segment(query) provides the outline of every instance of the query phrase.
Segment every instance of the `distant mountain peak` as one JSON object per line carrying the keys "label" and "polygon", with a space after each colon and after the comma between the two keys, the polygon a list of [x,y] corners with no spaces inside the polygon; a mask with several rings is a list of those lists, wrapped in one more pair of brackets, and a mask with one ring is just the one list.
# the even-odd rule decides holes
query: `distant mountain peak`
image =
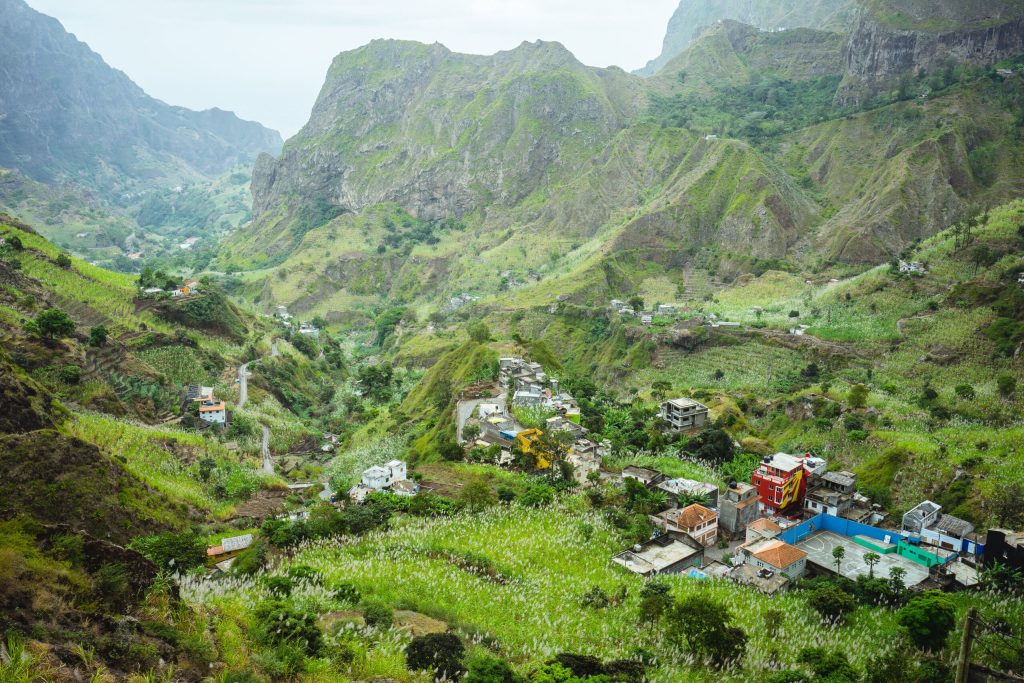
{"label": "distant mountain peak", "polygon": [[250,162],[262,151],[276,152],[283,143],[278,133],[253,122],[244,121],[232,113],[216,108],[200,112],[172,106],[149,96],[124,73],[107,65],[102,57],[65,30],[58,20],[37,12],[21,0],[0,0],[0,40],[6,48],[0,54],[0,166],[16,168],[33,178],[47,182],[69,181],[110,196],[129,191],[135,182],[218,174],[239,163]]}

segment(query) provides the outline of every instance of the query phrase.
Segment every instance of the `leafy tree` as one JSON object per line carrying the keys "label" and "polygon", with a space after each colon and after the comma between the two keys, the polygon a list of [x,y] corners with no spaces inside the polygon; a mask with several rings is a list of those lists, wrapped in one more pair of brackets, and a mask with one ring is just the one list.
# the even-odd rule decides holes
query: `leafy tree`
{"label": "leafy tree", "polygon": [[475,423],[465,424],[462,434],[463,439],[469,442],[475,441],[481,435],[481,426]]}
{"label": "leafy tree", "polygon": [[732,625],[730,612],[726,606],[710,598],[700,595],[691,595],[672,606],[666,614],[668,637],[680,645],[685,645],[698,656],[706,658],[714,665],[721,668],[732,665],[741,659],[746,648],[747,636],[743,630]]}
{"label": "leafy tree", "polygon": [[411,670],[425,670],[434,672],[435,680],[457,680],[465,670],[463,662],[465,654],[465,648],[459,637],[451,633],[435,633],[416,637],[410,642],[406,649],[406,665]]}
{"label": "leafy tree", "polygon": [[109,335],[107,328],[102,325],[91,327],[89,334],[89,345],[95,347],[100,347],[105,346]]}
{"label": "leafy tree", "polygon": [[995,561],[991,566],[983,570],[980,577],[981,585],[992,590],[1019,595],[1024,594],[1024,574],[1021,570]]}
{"label": "leafy tree", "polygon": [[491,332],[488,326],[482,321],[478,321],[469,326],[468,331],[469,338],[478,343],[484,344],[490,341],[491,337]]}
{"label": "leafy tree", "polygon": [[72,261],[70,257],[65,253],[60,253],[55,260],[55,264],[59,267],[63,269],[70,269],[72,265]]}
{"label": "leafy tree", "polygon": [[845,619],[846,615],[856,610],[856,602],[850,594],[833,584],[827,584],[812,591],[807,603],[825,620],[834,623],[840,623]]}
{"label": "leafy tree", "polygon": [[203,536],[192,531],[176,533],[171,532],[150,536],[138,537],[132,541],[129,547],[152,561],[165,570],[177,572],[186,570],[203,565],[206,559],[206,544]]}
{"label": "leafy tree", "polygon": [[801,313],[797,310],[791,310],[788,315],[789,318],[799,318]]}
{"label": "leafy tree", "polygon": [[70,385],[77,385],[80,381],[82,372],[80,366],[68,364],[60,367],[58,371],[58,377],[63,382]]}
{"label": "leafy tree", "polygon": [[906,573],[906,569],[898,566],[892,566],[889,571],[889,588],[897,600],[901,600],[906,588],[905,581]]}
{"label": "leafy tree", "polygon": [[906,629],[912,643],[921,650],[936,651],[943,649],[949,634],[955,629],[955,606],[950,598],[939,591],[931,590],[913,597],[898,613],[897,622]]}
{"label": "leafy tree", "polygon": [[735,447],[732,437],[722,429],[713,426],[705,429],[684,446],[684,450],[700,459],[716,465],[720,465],[733,459],[735,455]]}
{"label": "leafy tree", "polygon": [[670,595],[670,585],[659,581],[655,581],[645,584],[640,593],[640,621],[646,623],[654,623],[659,621],[663,615],[672,605],[672,599]]}
{"label": "leafy tree", "polygon": [[518,502],[527,507],[542,507],[548,505],[554,500],[555,494],[555,489],[547,484],[539,483],[531,486],[518,498]]}
{"label": "leafy tree", "polygon": [[881,559],[879,554],[872,552],[868,552],[863,555],[863,561],[869,566],[869,578],[874,578],[874,567]]}
{"label": "leafy tree", "polygon": [[841,564],[845,556],[845,549],[842,545],[838,545],[833,548],[832,552],[832,556],[836,567],[836,573],[839,574],[840,570]]}
{"label": "leafy tree", "polygon": [[869,391],[866,385],[858,383],[851,388],[848,395],[848,401],[851,407],[856,408],[861,408],[865,407]]}
{"label": "leafy tree", "polygon": [[644,310],[645,306],[645,302],[641,297],[637,296],[632,296],[628,301],[629,307],[638,312]]}
{"label": "leafy tree", "polygon": [[75,325],[69,316],[60,309],[52,308],[48,308],[38,314],[35,320],[35,324],[41,336],[52,339],[69,336],[74,333]]}

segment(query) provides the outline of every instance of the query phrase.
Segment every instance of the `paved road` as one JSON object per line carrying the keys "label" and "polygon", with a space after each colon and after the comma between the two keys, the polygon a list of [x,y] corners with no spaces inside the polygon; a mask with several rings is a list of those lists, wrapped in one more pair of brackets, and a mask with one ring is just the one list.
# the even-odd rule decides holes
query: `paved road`
{"label": "paved road", "polygon": [[487,403],[493,403],[499,405],[501,411],[505,411],[507,396],[506,392],[497,397],[471,400],[459,402],[457,406],[457,441],[460,445],[465,442],[462,436],[463,429],[469,418],[473,416],[474,412],[480,404]]}
{"label": "paved road", "polygon": [[274,475],[275,471],[273,460],[270,452],[269,443],[271,435],[271,430],[265,425],[261,425],[262,429],[262,440],[261,449],[263,461],[263,471],[267,474]]}
{"label": "paved road", "polygon": [[247,385],[247,380],[249,376],[248,367],[251,363],[245,363],[239,367],[238,371],[239,389],[239,400],[237,406],[238,409],[242,409],[247,401],[248,396]]}

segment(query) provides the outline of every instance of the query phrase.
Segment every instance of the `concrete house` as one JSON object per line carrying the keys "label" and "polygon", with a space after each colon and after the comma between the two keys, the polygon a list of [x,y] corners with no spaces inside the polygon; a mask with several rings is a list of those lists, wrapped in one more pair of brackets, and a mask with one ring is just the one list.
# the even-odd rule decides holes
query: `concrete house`
{"label": "concrete house", "polygon": [[611,560],[616,564],[644,577],[651,577],[663,574],[683,574],[689,569],[699,568],[703,561],[704,551],[700,544],[682,534],[664,534],[617,555]]}
{"label": "concrete house", "polygon": [[381,491],[388,487],[391,483],[391,469],[381,466],[373,466],[364,471],[362,478],[362,485],[373,491]]}
{"label": "concrete house", "polygon": [[389,470],[390,474],[390,483],[405,480],[407,479],[407,466],[405,462],[398,460],[391,460],[383,466]]}
{"label": "concrete house", "polygon": [[227,418],[226,404],[222,401],[219,402],[207,402],[199,406],[200,415],[200,419],[208,423],[215,424],[226,424]]}
{"label": "concrete house", "polygon": [[825,473],[812,479],[804,501],[804,509],[813,514],[824,513],[839,517],[846,516],[856,503],[856,474],[846,471],[825,472]]}
{"label": "concrete house", "polygon": [[629,466],[624,468],[621,474],[623,480],[630,479],[638,481],[648,488],[655,487],[666,479],[665,475],[658,471],[653,469],[636,466]]}
{"label": "concrete house", "polygon": [[752,485],[741,482],[733,482],[727,488],[720,500],[719,509],[719,526],[726,531],[735,535],[745,533],[746,528],[759,517],[757,491]]}
{"label": "concrete house", "polygon": [[668,424],[671,430],[678,431],[701,428],[708,422],[709,410],[705,405],[691,399],[683,398],[679,398],[662,402],[659,417]]}
{"label": "concrete house", "polygon": [[745,545],[750,545],[758,541],[775,539],[783,531],[782,527],[769,519],[765,518],[759,518],[746,527]]}
{"label": "concrete house", "polygon": [[681,510],[676,509],[665,512],[657,516],[658,522],[666,531],[673,531],[685,533],[707,548],[717,543],[718,515],[715,511],[698,504],[693,504]]}
{"label": "concrete house", "polygon": [[766,540],[751,549],[747,559],[747,564],[757,568],[782,574],[790,580],[795,581],[804,575],[806,571],[807,553],[780,540]]}
{"label": "concrete house", "polygon": [[907,533],[916,535],[920,535],[923,529],[929,527],[937,521],[941,511],[941,506],[935,503],[926,500],[920,503],[912,509],[905,513],[902,520],[902,530]]}

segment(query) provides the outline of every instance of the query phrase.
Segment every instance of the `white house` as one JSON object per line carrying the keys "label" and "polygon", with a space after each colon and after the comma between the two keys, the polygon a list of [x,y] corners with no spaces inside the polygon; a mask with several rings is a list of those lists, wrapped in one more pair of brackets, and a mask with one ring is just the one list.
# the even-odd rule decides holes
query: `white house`
{"label": "white house", "polygon": [[388,469],[390,473],[390,477],[389,484],[407,479],[407,466],[405,462],[398,460],[391,460],[383,466]]}
{"label": "white house", "polygon": [[502,414],[502,408],[499,404],[493,403],[485,403],[478,406],[478,414],[481,419],[485,419],[491,415]]}
{"label": "white house", "polygon": [[201,405],[199,409],[200,413],[200,417],[203,421],[214,424],[226,424],[226,407],[224,401],[212,402]]}
{"label": "white house", "polygon": [[388,487],[391,482],[391,469],[381,466],[373,466],[364,471],[362,478],[362,485],[374,491],[380,491]]}
{"label": "white house", "polygon": [[901,260],[898,262],[899,272],[902,273],[925,274],[927,271],[923,263],[915,261],[909,262]]}

